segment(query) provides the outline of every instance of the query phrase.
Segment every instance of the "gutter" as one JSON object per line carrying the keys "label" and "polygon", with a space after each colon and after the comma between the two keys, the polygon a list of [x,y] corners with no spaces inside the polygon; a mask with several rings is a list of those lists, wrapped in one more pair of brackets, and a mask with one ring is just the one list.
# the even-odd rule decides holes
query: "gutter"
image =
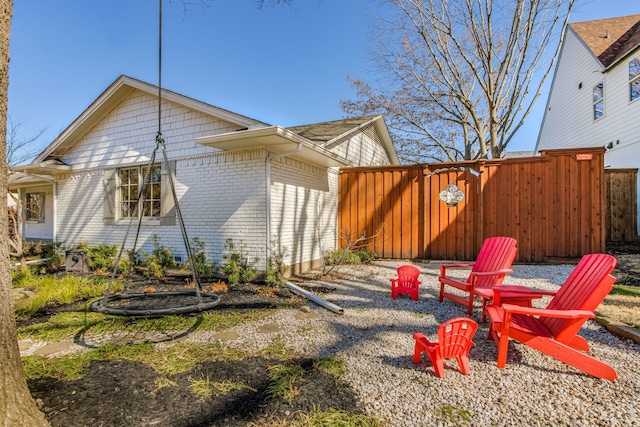
{"label": "gutter", "polygon": [[298,152],[302,149],[302,143],[298,142],[296,148],[276,154],[270,154],[266,157],[265,164],[265,174],[266,196],[265,203],[266,201],[266,239],[265,246],[266,244],[265,252],[266,256],[265,261],[265,271],[267,262],[270,258],[271,252],[270,244],[271,246],[271,214],[270,216],[271,208],[271,161],[280,158],[292,155]]}

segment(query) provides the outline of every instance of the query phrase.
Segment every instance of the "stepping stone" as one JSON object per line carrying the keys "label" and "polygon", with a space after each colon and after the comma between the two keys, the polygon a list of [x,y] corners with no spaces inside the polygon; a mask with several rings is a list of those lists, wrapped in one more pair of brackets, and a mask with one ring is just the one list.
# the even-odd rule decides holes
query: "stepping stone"
{"label": "stepping stone", "polygon": [[299,320],[315,319],[320,317],[319,316],[319,315],[313,312],[299,312],[301,313],[297,313],[294,317]]}
{"label": "stepping stone", "polygon": [[33,344],[34,343],[30,341],[26,341],[20,340],[18,342],[20,352],[24,351],[30,348]]}
{"label": "stepping stone", "polygon": [[213,338],[220,341],[231,341],[235,340],[239,338],[239,334],[235,332],[221,332],[223,333],[219,333],[213,334]]}
{"label": "stepping stone", "polygon": [[270,323],[272,324],[268,324],[262,325],[258,327],[258,331],[262,333],[271,333],[280,331],[281,329],[279,325],[274,323]]}
{"label": "stepping stone", "polygon": [[70,348],[74,343],[70,340],[63,340],[65,341],[51,343],[39,348],[35,350],[34,354],[42,356],[48,356]]}

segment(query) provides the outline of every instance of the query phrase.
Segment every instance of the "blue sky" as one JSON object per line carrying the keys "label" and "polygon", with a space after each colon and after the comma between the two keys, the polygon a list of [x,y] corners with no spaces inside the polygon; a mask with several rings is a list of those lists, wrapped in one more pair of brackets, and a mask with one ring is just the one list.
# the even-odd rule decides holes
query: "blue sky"
{"label": "blue sky", "polygon": [[[182,0],[164,0],[163,19],[162,87],[216,106],[272,124],[290,126],[344,118],[339,102],[356,96],[347,80],[347,75],[374,83],[376,76],[368,55],[370,16],[377,13],[374,0],[293,0],[293,7],[273,6],[258,11],[254,0],[211,0],[207,9],[192,5],[185,14]],[[11,41],[9,113],[15,121],[23,121],[22,134],[27,137],[35,135],[40,128],[46,130],[37,142],[39,148],[44,148],[91,104],[119,75],[123,74],[154,84],[158,83],[158,0],[26,0],[14,2]],[[640,13],[638,1],[620,0],[583,0],[572,16],[572,22]],[[533,150],[547,94],[546,90],[540,98],[534,112],[509,146],[509,150]]]}

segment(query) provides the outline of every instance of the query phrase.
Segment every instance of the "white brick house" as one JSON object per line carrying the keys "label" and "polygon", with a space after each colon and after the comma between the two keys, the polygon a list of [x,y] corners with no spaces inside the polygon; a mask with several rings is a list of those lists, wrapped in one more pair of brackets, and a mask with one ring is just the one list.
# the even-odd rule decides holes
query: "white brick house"
{"label": "white brick house", "polygon": [[[247,249],[250,256],[259,258],[256,268],[263,270],[273,250],[288,252],[285,262],[295,271],[307,269],[322,258],[322,250],[335,249],[337,242],[338,167],[398,164],[397,158],[385,123],[381,116],[348,119],[290,128],[269,125],[163,89],[161,128],[178,201],[189,239],[197,238],[205,244],[210,260],[221,261],[225,241],[230,238]],[[136,180],[140,180],[155,148],[158,129],[158,87],[122,75],[104,92],[30,164],[13,171],[9,187],[31,203],[43,202],[42,218],[27,218],[23,234],[25,239],[49,239],[69,247],[80,242],[95,244],[122,244],[130,222],[134,224],[130,233],[134,233],[139,219],[127,208],[137,192]],[[154,234],[161,245],[171,248],[173,256],[185,261],[186,253],[170,190],[167,168],[159,148],[154,163],[158,168],[145,203],[138,247],[150,251]],[[134,239],[129,237],[125,246],[130,250]]]}
{"label": "white brick house", "polygon": [[[619,169],[634,169],[640,167],[640,14],[628,16],[573,23],[568,26],[549,95],[535,151],[564,148],[605,147],[605,167]],[[640,183],[637,191],[640,196]]]}

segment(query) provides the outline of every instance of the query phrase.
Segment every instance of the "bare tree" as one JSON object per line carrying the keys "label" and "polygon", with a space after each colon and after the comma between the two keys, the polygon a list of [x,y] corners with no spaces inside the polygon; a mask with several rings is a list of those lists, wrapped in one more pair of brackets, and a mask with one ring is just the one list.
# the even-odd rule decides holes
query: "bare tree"
{"label": "bare tree", "polygon": [[46,129],[40,129],[32,135],[28,136],[24,135],[22,131],[26,121],[21,119],[15,119],[9,114],[7,118],[6,153],[6,163],[11,167],[23,163],[32,158],[37,154],[38,150],[33,144],[42,136]]}
{"label": "bare tree", "polygon": [[[387,0],[385,4],[393,11],[390,18],[376,20],[375,29],[376,43],[373,60],[380,68],[385,86],[375,88],[358,79],[351,80],[358,92],[356,101],[342,101],[343,110],[349,114],[384,113],[394,131],[399,155],[405,161],[452,161],[482,158],[499,158],[528,115],[555,63],[575,0]],[[544,63],[546,49],[553,40],[559,40],[549,61]]]}

